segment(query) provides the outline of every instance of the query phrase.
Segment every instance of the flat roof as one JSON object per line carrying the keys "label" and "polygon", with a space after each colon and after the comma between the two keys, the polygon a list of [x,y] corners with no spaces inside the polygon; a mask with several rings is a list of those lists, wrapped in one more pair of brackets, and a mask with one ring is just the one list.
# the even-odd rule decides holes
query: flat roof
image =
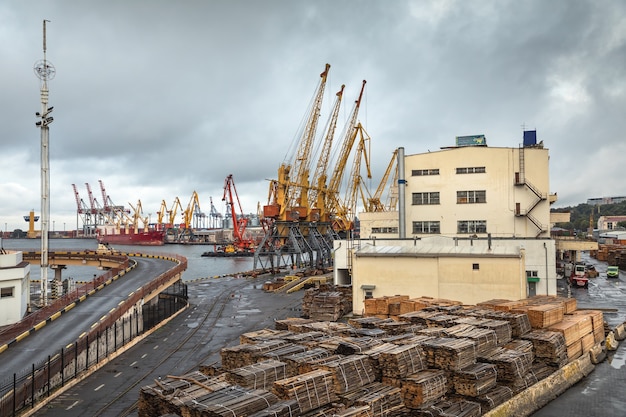
{"label": "flat roof", "polygon": [[517,258],[521,256],[520,247],[502,246],[495,246],[490,249],[485,246],[449,246],[431,245],[399,246],[366,245],[356,251],[356,257],[490,257],[494,258],[498,257],[513,258]]}

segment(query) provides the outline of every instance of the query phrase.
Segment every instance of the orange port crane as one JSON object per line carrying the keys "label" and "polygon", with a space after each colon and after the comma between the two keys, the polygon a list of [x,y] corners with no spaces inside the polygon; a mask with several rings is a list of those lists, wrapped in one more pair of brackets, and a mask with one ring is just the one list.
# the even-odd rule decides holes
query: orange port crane
{"label": "orange port crane", "polygon": [[[239,252],[253,252],[255,247],[254,241],[245,237],[245,235],[248,219],[244,216],[232,174],[230,174],[225,178],[224,192],[222,200],[226,202],[227,210],[230,209],[233,223],[233,243],[234,251]],[[237,213],[237,207],[239,211],[239,216]]]}

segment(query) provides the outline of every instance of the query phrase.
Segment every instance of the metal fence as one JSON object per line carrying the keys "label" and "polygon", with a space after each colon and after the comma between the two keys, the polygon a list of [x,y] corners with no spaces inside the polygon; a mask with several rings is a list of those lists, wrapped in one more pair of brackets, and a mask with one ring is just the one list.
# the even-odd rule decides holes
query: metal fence
{"label": "metal fence", "polygon": [[179,280],[158,295],[158,302],[142,304],[141,301],[175,277],[180,275],[187,268],[187,259],[178,255],[165,255],[161,258],[176,260],[178,264],[145,285],[122,303],[95,326],[83,337],[76,340],[73,345],[48,356],[47,360],[40,363],[33,363],[30,369],[23,370],[0,382],[0,417],[17,416],[21,411],[32,408],[40,401],[50,396],[53,392],[86,373],[94,366],[114,353],[140,335],[187,306],[187,286]]}

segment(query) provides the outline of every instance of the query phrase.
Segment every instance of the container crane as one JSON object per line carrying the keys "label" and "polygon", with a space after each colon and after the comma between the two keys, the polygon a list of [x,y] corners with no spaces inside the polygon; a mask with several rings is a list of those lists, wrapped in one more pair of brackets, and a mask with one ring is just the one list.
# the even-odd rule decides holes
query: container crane
{"label": "container crane", "polygon": [[[245,237],[245,235],[248,219],[244,217],[232,174],[230,174],[225,178],[224,192],[222,200],[226,202],[227,210],[230,209],[233,222],[233,244],[224,248],[224,252],[246,253],[254,252],[255,244],[253,240]],[[239,216],[237,213],[237,207],[239,211]]]}

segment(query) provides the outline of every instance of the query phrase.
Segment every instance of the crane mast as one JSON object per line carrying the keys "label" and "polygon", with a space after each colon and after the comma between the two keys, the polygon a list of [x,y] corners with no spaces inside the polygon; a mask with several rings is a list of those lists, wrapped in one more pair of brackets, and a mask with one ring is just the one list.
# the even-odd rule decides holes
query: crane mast
{"label": "crane mast", "polygon": [[343,204],[339,206],[339,211],[335,220],[340,225],[338,230],[351,230],[353,227],[353,221],[356,214],[356,210],[357,192],[364,196],[363,189],[364,185],[362,181],[361,170],[361,160],[365,159],[367,174],[367,178],[372,179],[371,171],[366,143],[371,143],[371,139],[359,122],[355,129],[355,136],[359,136],[359,142],[356,150]]}
{"label": "crane mast", "polygon": [[[224,192],[222,200],[226,202],[228,208],[230,209],[233,222],[233,234],[234,240],[233,242],[234,250],[238,252],[254,252],[254,242],[250,239],[245,239],[245,233],[248,221],[248,220],[243,214],[240,201],[237,192],[232,174],[230,174],[225,178]],[[236,209],[238,207],[240,214],[238,217]]]}
{"label": "crane mast", "polygon": [[[368,203],[366,207],[366,211],[371,212],[377,212],[392,211],[396,210],[397,200],[395,196],[398,192],[393,190],[397,181],[398,174],[397,167],[397,160],[398,148],[393,153],[389,164],[385,172],[377,189],[372,197],[368,199]],[[383,193],[389,184],[388,196],[388,200],[386,204],[383,204],[381,200]],[[395,173],[392,177],[391,176],[391,172]],[[391,185],[389,182],[390,176],[391,177]]]}

